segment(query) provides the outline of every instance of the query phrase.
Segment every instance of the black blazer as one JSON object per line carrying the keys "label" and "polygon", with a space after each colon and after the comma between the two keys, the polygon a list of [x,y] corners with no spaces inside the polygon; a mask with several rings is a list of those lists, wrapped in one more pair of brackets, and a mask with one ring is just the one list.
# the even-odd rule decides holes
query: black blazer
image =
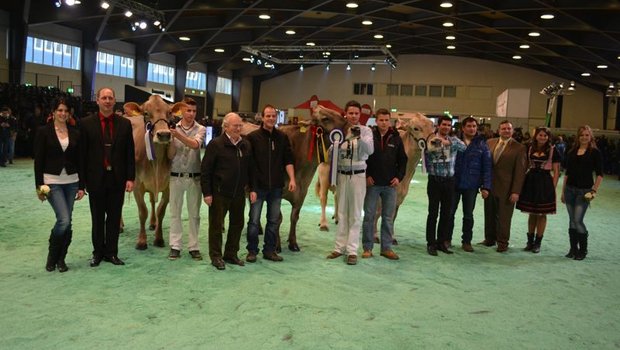
{"label": "black blazer", "polygon": [[[98,191],[104,189],[103,183],[104,171],[104,153],[102,129],[98,113],[93,116],[81,119],[81,126],[80,130],[81,134],[80,152],[82,172],[85,185],[87,191]],[[134,146],[131,123],[123,117],[113,116],[113,142],[111,158],[112,171],[114,175],[114,182],[117,190],[124,190],[126,181],[135,179],[135,167]]]}
{"label": "black blazer", "polygon": [[43,174],[46,173],[55,175],[59,175],[64,167],[68,175],[78,173],[79,179],[79,189],[84,189],[84,184],[80,170],[79,164],[80,160],[79,156],[80,138],[79,130],[73,127],[68,126],[69,145],[65,151],[63,151],[55,131],[54,123],[51,122],[37,129],[34,145],[34,157],[35,183],[36,187],[44,184],[43,179]]}

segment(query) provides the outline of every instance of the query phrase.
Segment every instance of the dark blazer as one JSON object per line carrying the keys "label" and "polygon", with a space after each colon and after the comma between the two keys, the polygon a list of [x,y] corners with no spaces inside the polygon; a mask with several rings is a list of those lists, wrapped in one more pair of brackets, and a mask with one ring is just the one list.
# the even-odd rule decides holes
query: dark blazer
{"label": "dark blazer", "polygon": [[35,184],[37,188],[44,184],[43,177],[44,173],[56,175],[60,175],[63,168],[66,169],[66,173],[70,175],[78,173],[79,179],[79,189],[84,189],[84,184],[83,177],[80,173],[79,161],[80,134],[78,129],[68,126],[69,145],[65,151],[63,151],[55,131],[54,123],[51,122],[37,129],[34,145],[34,156]]}
{"label": "dark blazer", "polygon": [[252,154],[251,145],[244,137],[237,145],[233,145],[226,134],[223,133],[211,141],[207,147],[201,163],[201,186],[203,197],[217,195],[221,195],[228,198],[234,198],[245,195],[246,188],[249,184],[249,174]]}
{"label": "dark blazer", "polygon": [[[81,119],[81,145],[80,143],[82,173],[84,178],[85,187],[87,191],[96,191],[103,190],[104,162],[103,132],[98,114]],[[126,181],[133,181],[135,178],[135,165],[134,146],[131,123],[123,117],[113,116],[113,142],[111,158],[112,171],[114,175],[114,182],[117,190],[124,190]]]}

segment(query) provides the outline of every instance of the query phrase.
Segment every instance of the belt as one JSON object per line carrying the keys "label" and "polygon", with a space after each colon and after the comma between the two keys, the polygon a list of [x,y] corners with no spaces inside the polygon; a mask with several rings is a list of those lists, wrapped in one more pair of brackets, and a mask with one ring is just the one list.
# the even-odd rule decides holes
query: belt
{"label": "belt", "polygon": [[181,173],[171,172],[170,175],[176,177],[181,177],[186,178],[184,177],[191,178],[200,177],[201,174],[199,173]]}
{"label": "belt", "polygon": [[338,170],[338,173],[345,175],[351,175],[365,173],[365,170],[358,170],[346,171]]}

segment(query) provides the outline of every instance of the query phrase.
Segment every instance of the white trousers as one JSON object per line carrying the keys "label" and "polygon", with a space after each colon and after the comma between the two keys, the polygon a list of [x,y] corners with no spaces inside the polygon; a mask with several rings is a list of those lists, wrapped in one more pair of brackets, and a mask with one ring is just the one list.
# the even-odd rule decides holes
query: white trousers
{"label": "white trousers", "polygon": [[336,238],[334,251],[344,254],[351,255],[357,255],[357,251],[359,244],[363,205],[366,192],[366,177],[365,173],[350,175],[339,174],[337,179],[338,213],[337,211],[338,221],[338,228]]}
{"label": "white trousers", "polygon": [[169,204],[170,220],[170,228],[169,241],[171,249],[182,250],[183,243],[182,238],[183,229],[181,219],[181,213],[185,194],[186,196],[189,224],[189,237],[188,247],[189,251],[199,251],[198,236],[200,221],[200,208],[202,201],[202,195],[199,177],[193,178],[188,178],[170,177],[170,200]]}

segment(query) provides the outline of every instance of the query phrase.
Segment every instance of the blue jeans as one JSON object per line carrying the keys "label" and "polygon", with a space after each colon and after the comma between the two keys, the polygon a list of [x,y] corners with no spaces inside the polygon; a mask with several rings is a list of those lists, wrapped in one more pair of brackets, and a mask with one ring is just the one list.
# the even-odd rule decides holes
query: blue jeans
{"label": "blue jeans", "polygon": [[72,213],[75,199],[78,188],[78,182],[67,184],[53,184],[49,185],[50,191],[48,194],[47,199],[54,211],[56,216],[56,222],[52,231],[53,235],[57,236],[61,236],[65,235],[67,231],[71,229]]}
{"label": "blue jeans", "polygon": [[381,251],[391,250],[392,240],[394,229],[394,217],[396,205],[396,188],[388,186],[371,186],[366,188],[366,193],[364,201],[364,214],[362,230],[362,241],[364,250],[372,250],[374,241],[374,224],[376,215],[377,205],[381,198]]}
{"label": "blue jeans", "polygon": [[267,222],[264,233],[264,238],[263,253],[273,253],[276,249],[278,223],[280,218],[280,211],[282,196],[282,188],[268,190],[256,190],[257,195],[257,199],[250,207],[247,235],[247,251],[258,254],[258,238],[260,223],[260,216],[262,211],[263,203],[267,202],[267,211],[266,216]]}
{"label": "blue jeans", "polygon": [[584,195],[591,190],[589,189],[582,189],[570,186],[566,186],[564,194],[565,200],[570,222],[569,223],[569,228],[576,230],[577,233],[581,234],[585,234],[588,232],[583,220],[590,203],[585,200]]}
{"label": "blue jeans", "polygon": [[462,210],[463,214],[462,225],[462,243],[467,244],[471,244],[473,233],[473,229],[474,221],[473,212],[475,208],[476,198],[478,191],[477,189],[468,189],[460,190],[456,189],[455,192],[454,202],[452,210],[451,221],[448,240],[452,240],[454,225],[454,218],[458,208],[459,201],[462,199]]}

